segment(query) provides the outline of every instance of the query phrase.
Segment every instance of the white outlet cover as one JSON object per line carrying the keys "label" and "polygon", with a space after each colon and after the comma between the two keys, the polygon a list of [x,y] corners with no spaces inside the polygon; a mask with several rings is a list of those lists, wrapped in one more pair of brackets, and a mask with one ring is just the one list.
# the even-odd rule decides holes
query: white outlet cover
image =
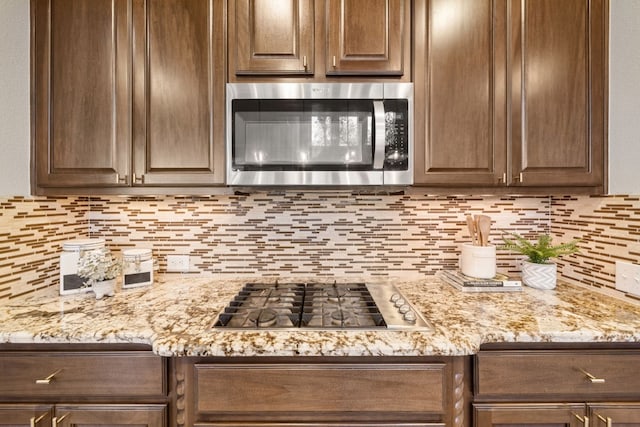
{"label": "white outlet cover", "polygon": [[616,261],[616,280],[615,285],[617,290],[629,293],[640,297],[640,265],[620,261]]}
{"label": "white outlet cover", "polygon": [[167,272],[188,272],[190,267],[190,262],[189,255],[167,255]]}

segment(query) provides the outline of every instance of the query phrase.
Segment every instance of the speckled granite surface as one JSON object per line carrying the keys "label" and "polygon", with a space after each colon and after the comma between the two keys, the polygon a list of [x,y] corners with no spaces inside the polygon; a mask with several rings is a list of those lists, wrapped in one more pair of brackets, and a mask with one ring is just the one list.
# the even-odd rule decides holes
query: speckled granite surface
{"label": "speckled granite surface", "polygon": [[640,307],[579,287],[560,283],[554,291],[541,291],[525,287],[522,292],[502,293],[463,293],[436,279],[417,281],[390,280],[407,296],[433,326],[432,330],[419,332],[397,331],[282,331],[228,330],[212,329],[211,325],[217,314],[234,295],[247,279],[221,282],[214,279],[184,277],[167,278],[149,287],[120,291],[113,297],[95,301],[92,293],[59,297],[56,288],[39,295],[5,302],[0,305],[0,343],[140,343],[152,345],[154,352],[164,356],[296,356],[371,356],[466,355],[476,353],[481,343],[498,342],[640,342]]}

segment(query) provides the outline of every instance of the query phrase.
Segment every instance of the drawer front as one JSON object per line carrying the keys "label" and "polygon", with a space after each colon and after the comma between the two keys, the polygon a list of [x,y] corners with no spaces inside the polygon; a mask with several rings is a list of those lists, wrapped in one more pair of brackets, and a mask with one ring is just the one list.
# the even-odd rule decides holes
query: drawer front
{"label": "drawer front", "polygon": [[410,414],[440,413],[444,411],[445,364],[346,365],[230,365],[196,364],[195,369],[196,391],[196,411],[200,414],[242,414],[244,419],[264,419],[278,414],[327,413],[376,413],[388,415],[394,413]]}
{"label": "drawer front", "polygon": [[505,396],[516,400],[530,399],[534,397],[548,398],[555,395],[559,397],[568,396],[573,399],[580,397],[586,399],[602,396],[620,397],[638,395],[640,388],[640,352],[614,350],[600,351],[585,350],[581,351],[534,351],[482,351],[477,355],[476,377],[476,395],[480,398]]}
{"label": "drawer front", "polygon": [[89,353],[65,352],[20,352],[0,353],[0,371],[3,377],[0,383],[0,394],[3,398],[27,396],[34,398],[77,396],[99,397],[120,396],[157,396],[166,394],[166,384],[165,361],[160,357],[147,352],[128,352]]}

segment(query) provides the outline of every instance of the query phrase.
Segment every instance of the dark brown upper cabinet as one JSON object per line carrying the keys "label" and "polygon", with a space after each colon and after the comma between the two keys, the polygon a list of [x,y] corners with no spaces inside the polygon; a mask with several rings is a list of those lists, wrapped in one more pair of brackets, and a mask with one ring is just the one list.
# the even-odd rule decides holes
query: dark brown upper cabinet
{"label": "dark brown upper cabinet", "polygon": [[601,192],[604,188],[604,153],[606,145],[606,104],[607,0],[567,0],[560,2],[549,0],[480,0],[472,2],[461,0],[416,0],[414,10],[415,42],[414,46],[416,150],[416,184],[446,187],[582,187],[589,192]]}
{"label": "dark brown upper cabinet", "polygon": [[411,0],[238,0],[229,2],[228,32],[229,36],[229,81],[283,81],[303,78],[312,81],[355,79],[393,78],[410,82],[410,22]]}
{"label": "dark brown upper cabinet", "polygon": [[144,1],[138,0],[134,3],[133,17],[134,27],[134,77],[133,100],[134,126],[133,185],[214,185],[224,183],[224,125],[225,73],[224,0],[212,0]]}
{"label": "dark brown upper cabinet", "polygon": [[314,7],[313,0],[280,0],[276,1],[254,0],[237,0],[229,3],[229,44],[234,47],[230,52],[235,62],[235,74],[313,74],[315,61],[314,30]]}
{"label": "dark brown upper cabinet", "polygon": [[129,12],[126,0],[81,1],[77,0],[31,0],[32,38],[32,153],[35,169],[32,178],[37,186],[45,187],[110,186],[126,186],[130,175],[131,117],[129,112],[131,87],[129,80],[131,50],[131,35],[126,23]]}
{"label": "dark brown upper cabinet", "polygon": [[403,75],[404,13],[404,8],[411,5],[401,0],[327,0],[326,36],[326,75],[333,75],[355,74],[360,75],[374,74],[381,75]]}
{"label": "dark brown upper cabinet", "polygon": [[135,187],[170,187],[224,184],[224,129],[225,39],[224,28],[225,0],[180,0],[169,2],[142,0],[32,0],[32,97],[33,193],[52,194],[72,188],[90,188],[108,192],[131,193]]}

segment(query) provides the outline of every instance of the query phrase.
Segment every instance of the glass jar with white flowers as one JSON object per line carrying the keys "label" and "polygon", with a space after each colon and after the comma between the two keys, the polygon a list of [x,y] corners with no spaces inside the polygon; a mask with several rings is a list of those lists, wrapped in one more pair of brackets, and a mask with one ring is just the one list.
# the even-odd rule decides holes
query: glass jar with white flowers
{"label": "glass jar with white flowers", "polygon": [[100,248],[83,252],[80,257],[78,263],[78,275],[84,279],[84,285],[92,288],[96,296],[96,299],[100,299],[104,296],[112,296],[115,292],[115,279],[122,273],[122,261],[116,257],[106,248]]}

